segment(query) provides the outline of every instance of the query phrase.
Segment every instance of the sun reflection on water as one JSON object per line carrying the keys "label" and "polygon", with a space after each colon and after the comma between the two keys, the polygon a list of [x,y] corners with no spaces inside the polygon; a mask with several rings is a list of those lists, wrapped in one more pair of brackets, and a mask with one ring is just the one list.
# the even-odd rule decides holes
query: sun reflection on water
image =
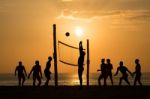
{"label": "sun reflection on water", "polygon": [[[70,80],[69,85],[79,85],[79,83],[78,74],[73,74],[70,78]],[[85,75],[82,76],[83,80],[83,86],[85,83]]]}

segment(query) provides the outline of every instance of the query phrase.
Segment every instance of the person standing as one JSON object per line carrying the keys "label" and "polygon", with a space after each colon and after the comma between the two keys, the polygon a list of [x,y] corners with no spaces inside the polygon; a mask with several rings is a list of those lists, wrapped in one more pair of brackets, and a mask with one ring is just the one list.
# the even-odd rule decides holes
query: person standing
{"label": "person standing", "polygon": [[121,77],[119,82],[119,86],[121,86],[122,80],[125,80],[130,87],[130,84],[128,80],[128,76],[127,72],[130,73],[131,77],[132,75],[132,74],[128,69],[127,67],[123,66],[123,61],[120,61],[120,66],[118,67],[116,72],[114,76],[116,76],[120,70],[121,74],[122,72],[122,77]]}
{"label": "person standing", "polygon": [[16,65],[15,73],[15,77],[17,72],[18,72],[18,84],[19,86],[23,86],[25,81],[25,76],[27,76],[27,74],[24,66],[23,66],[21,61],[19,61],[19,65],[17,67]]}
{"label": "person standing", "polygon": [[85,52],[83,50],[82,41],[80,41],[79,46],[79,55],[80,53],[78,60],[78,76],[80,83],[80,88],[82,88],[82,84],[83,80],[82,81],[82,76],[84,69],[83,64],[84,66],[84,60]]}
{"label": "person standing", "polygon": [[35,64],[31,70],[28,76],[29,79],[31,74],[33,71],[33,85],[34,87],[37,79],[39,81],[38,86],[42,85],[41,84],[41,80],[42,76],[41,67],[39,64],[39,61],[37,60],[36,59]]}
{"label": "person standing", "polygon": [[98,85],[101,86],[101,79],[104,79],[104,86],[107,86],[106,80],[107,76],[107,68],[105,63],[105,59],[101,59],[101,62],[100,69],[96,70],[99,71],[101,71],[101,73],[98,79]]}
{"label": "person standing", "polygon": [[137,81],[140,85],[141,86],[142,86],[141,79],[141,74],[142,76],[141,71],[141,66],[139,62],[139,59],[136,59],[135,62],[136,66],[135,67],[135,72],[133,72],[133,75],[136,75],[134,81],[134,86],[136,86]]}
{"label": "person standing", "polygon": [[107,65],[106,63],[107,69],[107,77],[109,77],[111,81],[112,86],[113,86],[113,82],[112,73],[113,65],[111,63],[110,59],[107,59]]}
{"label": "person standing", "polygon": [[51,79],[51,75],[50,77],[51,73],[50,70],[52,58],[50,55],[48,58],[48,62],[47,60],[46,66],[44,72],[46,79],[47,79],[45,83],[45,86],[48,86],[49,80]]}

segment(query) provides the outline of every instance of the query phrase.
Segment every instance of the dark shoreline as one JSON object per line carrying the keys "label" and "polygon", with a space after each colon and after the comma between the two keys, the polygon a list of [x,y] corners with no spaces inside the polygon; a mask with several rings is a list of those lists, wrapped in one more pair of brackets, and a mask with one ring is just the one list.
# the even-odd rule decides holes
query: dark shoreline
{"label": "dark shoreline", "polygon": [[109,86],[105,87],[91,86],[88,87],[84,86],[83,89],[79,89],[79,86],[60,86],[57,88],[53,87],[55,86],[43,87],[45,86],[38,87],[26,86],[22,87],[14,86],[0,86],[0,98],[3,99],[149,99],[150,95],[150,86],[145,86],[141,87],[139,86],[135,87],[123,86],[120,87],[116,86]]}

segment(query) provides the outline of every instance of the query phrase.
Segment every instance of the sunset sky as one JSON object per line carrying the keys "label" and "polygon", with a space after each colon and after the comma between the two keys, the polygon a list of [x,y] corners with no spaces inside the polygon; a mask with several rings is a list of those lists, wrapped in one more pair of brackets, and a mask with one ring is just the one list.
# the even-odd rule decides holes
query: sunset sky
{"label": "sunset sky", "polygon": [[[150,8],[150,0],[0,0],[0,64],[0,73],[13,73],[16,66],[21,59],[26,68],[27,72],[29,72],[33,65],[35,60],[39,60],[43,70],[45,67],[46,62],[49,55],[53,56],[53,36],[52,25],[55,23],[57,26],[57,39],[74,46],[78,46],[79,41],[82,40],[85,48],[86,48],[86,39],[90,39],[90,72],[95,72],[99,67],[100,62],[101,58],[110,58],[114,67],[113,72],[115,72],[117,67],[120,60],[124,61],[124,65],[128,67],[130,71],[134,71],[135,66],[134,61],[137,57],[141,60],[142,70],[144,72],[150,72]],[[78,72],[76,67],[67,66],[59,62],[58,65],[58,72],[68,73],[69,72]],[[77,36],[75,33],[77,27],[83,30],[83,35]],[[70,31],[70,36],[66,38],[65,33]],[[62,55],[68,55],[67,51]],[[53,72],[53,61],[51,71]]]}

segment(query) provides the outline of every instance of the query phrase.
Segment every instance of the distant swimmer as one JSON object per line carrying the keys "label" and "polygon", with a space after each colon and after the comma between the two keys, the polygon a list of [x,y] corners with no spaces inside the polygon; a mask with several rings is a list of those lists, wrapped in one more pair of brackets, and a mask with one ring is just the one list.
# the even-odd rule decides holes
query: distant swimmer
{"label": "distant swimmer", "polygon": [[107,72],[106,68],[107,69],[105,62],[105,59],[101,59],[100,69],[96,70],[99,71],[101,71],[101,73],[98,79],[98,85],[101,86],[101,79],[104,79],[104,86],[108,85],[106,84],[106,80],[107,74],[106,76]]}
{"label": "distant swimmer", "polygon": [[45,86],[48,86],[49,80],[51,79],[51,75],[50,77],[51,73],[50,70],[52,58],[50,55],[48,58],[48,62],[47,60],[46,66],[44,72],[46,79],[47,79],[45,83]]}
{"label": "distant swimmer", "polygon": [[122,72],[122,77],[120,78],[119,85],[120,86],[122,82],[122,80],[125,80],[130,87],[130,84],[128,80],[128,76],[127,72],[129,72],[132,77],[132,73],[126,68],[128,67],[123,66],[123,61],[120,61],[120,66],[118,67],[116,72],[114,76],[116,76],[120,70],[121,74]]}
{"label": "distant swimmer", "polygon": [[41,67],[39,64],[39,63],[38,59],[36,62],[35,60],[35,64],[31,70],[28,76],[29,79],[31,74],[33,71],[33,85],[34,87],[37,79],[39,81],[38,86],[42,85],[41,84],[41,80],[42,76]]}
{"label": "distant swimmer", "polygon": [[134,86],[136,86],[137,81],[140,85],[141,86],[142,86],[141,79],[141,74],[142,76],[141,71],[141,66],[139,62],[139,59],[136,59],[135,62],[136,66],[135,67],[135,72],[132,74],[136,75],[134,81]]}
{"label": "distant swimmer", "polygon": [[19,86],[23,86],[25,81],[25,76],[27,76],[27,74],[24,66],[23,66],[21,61],[19,61],[19,65],[16,67],[15,71],[15,75],[16,77],[16,72],[18,72],[18,79],[19,83],[18,84]]}

